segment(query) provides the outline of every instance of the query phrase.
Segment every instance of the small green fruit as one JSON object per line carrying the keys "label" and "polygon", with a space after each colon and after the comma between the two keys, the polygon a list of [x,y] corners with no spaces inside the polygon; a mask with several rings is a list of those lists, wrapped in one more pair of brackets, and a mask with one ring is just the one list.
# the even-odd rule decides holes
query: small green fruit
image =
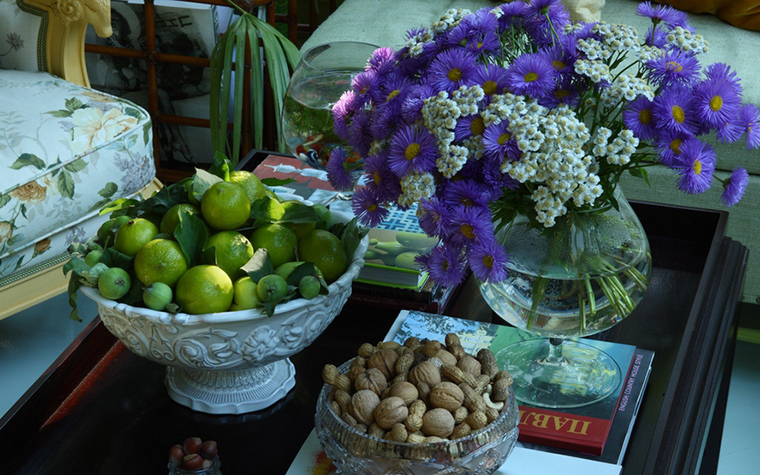
{"label": "small green fruit", "polygon": [[299,291],[302,297],[306,299],[311,299],[315,297],[319,294],[320,288],[320,283],[318,278],[314,276],[304,276],[299,282]]}
{"label": "small green fruit", "polygon": [[287,283],[285,279],[276,274],[269,274],[260,279],[257,285],[257,292],[259,297],[262,302],[272,302],[284,298],[287,293]]}
{"label": "small green fruit", "polygon": [[173,296],[172,288],[163,282],[154,282],[145,289],[143,293],[143,301],[148,308],[159,311],[164,310],[169,303],[171,303]]}
{"label": "small green fruit", "polygon": [[126,295],[130,288],[131,284],[131,279],[128,273],[123,269],[116,267],[112,267],[100,274],[98,281],[98,290],[106,299],[116,300]]}
{"label": "small green fruit", "polygon": [[92,267],[99,263],[103,254],[103,250],[94,250],[89,252],[85,258],[85,263]]}
{"label": "small green fruit", "polygon": [[230,310],[245,310],[260,307],[262,303],[257,291],[257,283],[253,281],[250,277],[246,276],[236,280],[234,284],[234,309]]}

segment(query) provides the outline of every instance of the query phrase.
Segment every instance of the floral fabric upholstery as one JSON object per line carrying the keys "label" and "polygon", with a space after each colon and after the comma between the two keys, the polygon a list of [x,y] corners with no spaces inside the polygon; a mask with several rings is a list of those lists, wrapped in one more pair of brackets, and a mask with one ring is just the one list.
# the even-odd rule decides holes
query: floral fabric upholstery
{"label": "floral fabric upholstery", "polygon": [[44,45],[38,47],[38,43],[41,20],[41,13],[21,2],[21,6],[14,0],[0,0],[0,68],[33,71],[44,69],[44,65],[38,64],[38,59],[45,56],[40,54]]}
{"label": "floral fabric upholstery", "polygon": [[63,252],[72,240],[83,241],[98,229],[87,220],[98,216],[99,209],[109,201],[133,195],[152,181],[155,171],[151,148],[152,139],[151,122],[147,112],[128,101],[78,86],[43,72],[8,71],[0,69],[0,177],[0,278]]}

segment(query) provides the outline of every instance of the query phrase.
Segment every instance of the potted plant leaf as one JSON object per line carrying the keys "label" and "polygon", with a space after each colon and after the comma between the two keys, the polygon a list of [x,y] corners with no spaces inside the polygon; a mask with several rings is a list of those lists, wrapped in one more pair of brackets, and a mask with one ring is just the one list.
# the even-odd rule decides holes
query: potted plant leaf
{"label": "potted plant leaf", "polygon": [[[236,70],[242,71],[242,65],[248,61],[251,67],[249,105],[254,149],[262,149],[264,130],[264,67],[266,66],[273,96],[276,127],[278,137],[280,126],[280,113],[292,70],[296,67],[301,57],[299,50],[291,41],[270,24],[251,13],[267,2],[263,0],[244,1],[239,4],[228,0],[230,4],[240,14],[218,41],[211,55],[210,69],[211,81],[210,106],[210,119],[213,153],[229,156],[232,168],[239,162],[242,130],[243,125],[245,74],[235,74]],[[228,136],[228,119],[230,111],[230,102],[232,102],[232,133]]]}

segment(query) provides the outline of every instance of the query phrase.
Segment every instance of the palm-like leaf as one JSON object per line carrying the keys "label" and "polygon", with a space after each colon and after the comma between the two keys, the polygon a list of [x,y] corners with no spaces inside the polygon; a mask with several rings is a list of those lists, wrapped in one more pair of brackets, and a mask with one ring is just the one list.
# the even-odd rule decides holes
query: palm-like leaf
{"label": "palm-like leaf", "polygon": [[[275,118],[278,138],[280,134],[280,115],[284,97],[289,81],[291,72],[300,60],[301,54],[294,44],[268,23],[244,11],[233,4],[241,13],[240,17],[231,25],[217,43],[211,55],[211,74],[210,117],[213,153],[223,153],[230,158],[233,166],[239,161],[242,126],[244,74],[233,74],[243,70],[242,66],[247,58],[251,65],[250,106],[254,148],[261,149],[263,141],[264,103],[264,91],[263,70],[265,61],[274,98]],[[231,145],[228,138],[228,124],[230,97],[233,103]],[[259,47],[259,38],[263,47],[263,59]]]}

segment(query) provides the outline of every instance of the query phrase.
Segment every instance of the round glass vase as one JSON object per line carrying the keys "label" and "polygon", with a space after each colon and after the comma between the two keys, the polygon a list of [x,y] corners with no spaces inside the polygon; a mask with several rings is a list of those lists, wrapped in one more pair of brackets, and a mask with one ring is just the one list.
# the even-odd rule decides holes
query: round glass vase
{"label": "round glass vase", "polygon": [[612,327],[630,314],[643,298],[648,285],[651,269],[651,254],[646,234],[638,218],[621,191],[615,190],[616,205],[568,214],[558,219],[553,227],[547,228],[521,214],[499,231],[498,236],[511,259],[508,264],[509,275],[504,281],[496,283],[480,283],[481,294],[493,311],[513,326],[530,333],[524,340],[506,347],[497,354],[500,366],[511,373],[515,382],[513,387],[519,401],[537,406],[552,408],[580,407],[602,400],[618,388],[622,378],[621,369],[612,357],[592,346],[568,338],[592,335]]}

